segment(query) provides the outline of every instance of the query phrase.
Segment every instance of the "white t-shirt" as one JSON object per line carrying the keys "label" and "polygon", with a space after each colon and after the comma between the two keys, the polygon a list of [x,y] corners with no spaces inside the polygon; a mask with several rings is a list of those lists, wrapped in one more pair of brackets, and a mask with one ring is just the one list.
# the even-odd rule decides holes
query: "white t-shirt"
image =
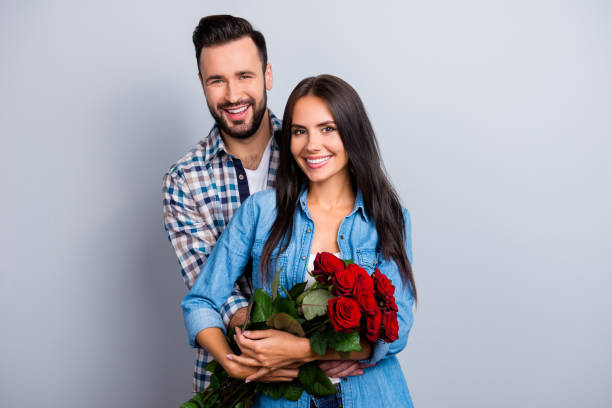
{"label": "white t-shirt", "polygon": [[271,137],[261,159],[257,169],[253,170],[248,169],[244,168],[247,178],[249,189],[249,193],[252,194],[267,189],[267,180],[268,176],[270,159],[271,151],[272,137]]}
{"label": "white t-shirt", "polygon": [[[314,261],[316,257],[316,254],[310,254],[309,259],[309,261],[307,266],[307,270],[310,274],[314,268]],[[306,274],[306,279],[307,285],[305,286],[309,287],[312,286],[315,282],[315,278],[309,274]],[[340,378],[330,377],[329,378],[332,383],[333,384],[337,384],[341,382]],[[334,253],[335,256],[340,257],[341,255],[339,251],[338,253]]]}

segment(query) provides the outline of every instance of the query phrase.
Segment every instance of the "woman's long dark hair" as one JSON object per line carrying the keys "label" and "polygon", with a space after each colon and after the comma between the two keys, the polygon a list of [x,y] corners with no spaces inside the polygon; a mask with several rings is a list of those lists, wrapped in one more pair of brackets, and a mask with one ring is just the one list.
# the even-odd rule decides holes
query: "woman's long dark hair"
{"label": "woman's long dark hair", "polygon": [[394,260],[398,266],[404,283],[409,281],[415,300],[417,295],[412,269],[405,250],[405,223],[399,198],[387,177],[381,162],[378,143],[362,102],[355,90],[347,83],[340,78],[330,75],[320,75],[302,80],[292,92],[287,102],[284,113],[281,137],[278,141],[280,149],[280,160],[276,181],[276,198],[277,216],[264,247],[260,264],[264,281],[267,275],[266,266],[270,263],[272,252],[280,243],[281,252],[286,250],[293,232],[293,221],[301,189],[308,179],[297,164],[290,150],[292,116],[295,104],[301,98],[307,95],[313,95],[325,101],[331,111],[348,157],[352,181],[362,192],[366,213],[374,219],[379,241],[379,246],[385,258]]}

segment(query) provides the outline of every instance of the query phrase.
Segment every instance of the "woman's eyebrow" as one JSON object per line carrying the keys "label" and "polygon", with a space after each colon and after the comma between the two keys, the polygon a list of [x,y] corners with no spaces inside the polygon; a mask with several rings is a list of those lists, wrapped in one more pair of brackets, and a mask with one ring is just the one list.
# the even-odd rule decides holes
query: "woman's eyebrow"
{"label": "woman's eyebrow", "polygon": [[316,125],[319,127],[320,127],[328,125],[335,125],[335,121],[331,120],[329,120],[327,121],[322,122]]}

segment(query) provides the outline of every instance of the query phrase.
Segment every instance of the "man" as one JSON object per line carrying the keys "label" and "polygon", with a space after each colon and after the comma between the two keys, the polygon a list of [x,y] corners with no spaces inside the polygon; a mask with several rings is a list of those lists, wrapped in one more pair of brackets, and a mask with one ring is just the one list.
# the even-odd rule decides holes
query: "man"
{"label": "man", "polygon": [[[274,187],[276,170],[278,166],[279,149],[274,134],[280,131],[281,123],[267,108],[267,91],[273,88],[272,68],[268,63],[265,39],[261,33],[254,30],[247,20],[227,15],[215,15],[202,18],[193,34],[199,78],[209,110],[216,122],[207,137],[169,169],[164,179],[163,200],[165,228],[177,255],[186,286],[191,288],[219,237],[235,211],[249,195],[261,190]],[[225,326],[232,327],[244,323],[249,297],[253,291],[245,274],[237,284],[221,311]],[[206,363],[212,360],[203,348],[198,348],[193,381],[194,391],[200,391],[208,385],[209,375],[205,370]],[[356,362],[331,362],[322,367],[331,376],[359,375],[361,371]],[[274,381],[273,371],[266,380]]]}

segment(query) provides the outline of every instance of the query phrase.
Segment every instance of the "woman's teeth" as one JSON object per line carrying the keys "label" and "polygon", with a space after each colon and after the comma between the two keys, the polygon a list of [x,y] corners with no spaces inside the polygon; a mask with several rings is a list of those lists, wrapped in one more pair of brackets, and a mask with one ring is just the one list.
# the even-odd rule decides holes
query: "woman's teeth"
{"label": "woman's teeth", "polygon": [[310,164],[319,164],[324,162],[330,159],[331,157],[332,156],[327,156],[327,157],[315,159],[306,159],[306,161]]}

